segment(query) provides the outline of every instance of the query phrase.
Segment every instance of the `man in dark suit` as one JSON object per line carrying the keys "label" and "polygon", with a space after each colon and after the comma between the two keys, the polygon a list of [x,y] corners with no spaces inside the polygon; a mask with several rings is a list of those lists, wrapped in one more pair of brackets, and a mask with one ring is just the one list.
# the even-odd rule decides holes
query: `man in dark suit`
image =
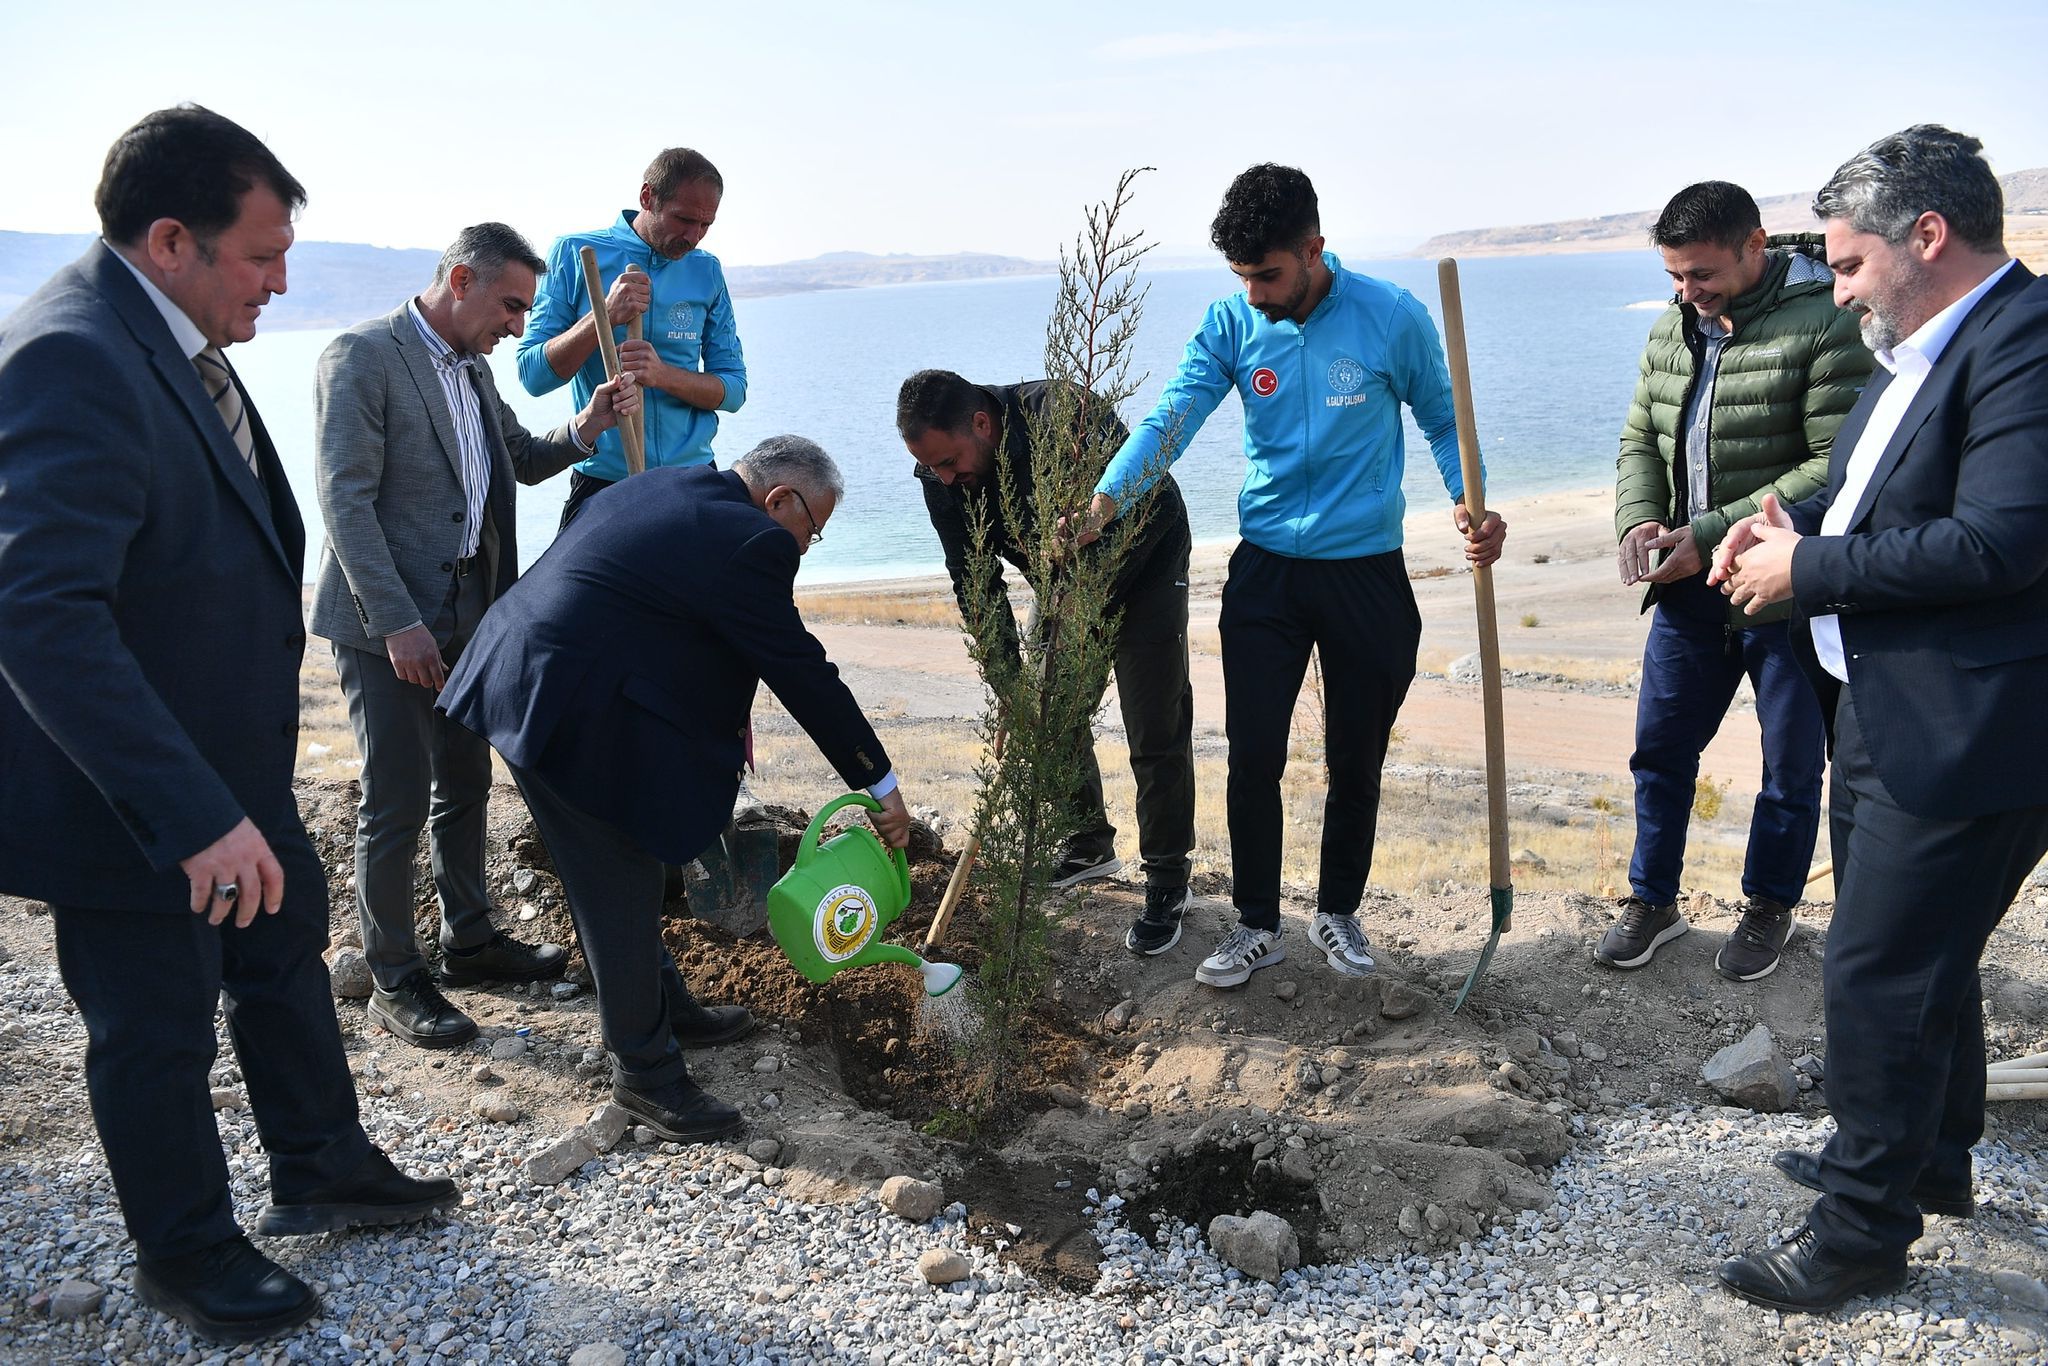
{"label": "man in dark suit", "polygon": [[[543,438],[530,435],[498,395],[486,357],[502,337],[520,335],[543,263],[519,234],[500,222],[465,228],[443,255],[430,288],[391,313],[341,333],[321,356],[316,393],[315,472],[327,537],[312,608],[311,631],[329,640],[363,763],[355,849],[356,903],[374,986],[367,1014],[385,1030],[420,1047],[455,1047],[476,1036],[477,1025],[436,988],[559,977],[568,956],[560,945],[527,945],[493,928],[484,876],[486,806],[491,780],[490,750],[481,739],[434,711],[435,695],[487,609],[518,576],[513,481],[535,484],[591,454],[595,436],[615,426],[615,409],[637,411],[639,396],[631,376],[600,386],[576,418]],[[430,820],[433,876],[442,916],[440,965],[430,973],[414,935],[414,865],[419,832]]]}
{"label": "man in dark suit", "polygon": [[2048,845],[2048,575],[2048,289],[2004,251],[2002,193],[1977,140],[1931,124],[1884,138],[1843,165],[1817,196],[1838,303],[1855,310],[1881,367],[1838,433],[1822,493],[1740,522],[1715,554],[1714,577],[1746,611],[1791,600],[1803,625],[1797,641],[1832,723],[1831,833],[1838,894],[1824,965],[1828,1102],[1838,1130],[1821,1153],[1780,1152],[1779,1169],[1822,1193],[1795,1238],[1724,1265],[1719,1277],[1734,1294],[1781,1309],[1816,1310],[1899,1285],[1924,1211],[1967,1217],[1973,1211],[1971,1148],[1982,1132],[1986,1065],[1978,964],[1989,936]]}
{"label": "man in dark suit", "polygon": [[288,1236],[415,1219],[455,1202],[453,1182],[402,1177],[362,1131],[321,954],[327,942],[326,879],[294,805],[304,528],[275,451],[220,349],[253,337],[258,310],[286,285],[285,260],[303,190],[257,138],[219,115],[188,105],[148,115],[111,148],[96,196],[104,237],[0,324],[0,805],[0,890],[51,903],[60,971],[88,1032],[87,1083],[96,1123],[137,1256],[136,1293],[209,1337],[250,1341],[302,1322],[320,1305],[311,1288],[258,1252],[238,1230],[208,1088],[221,1005],[270,1165],[272,1200],[256,1231]]}
{"label": "man in dark suit", "polygon": [[907,843],[909,818],[886,753],[857,703],[798,614],[791,591],[801,555],[818,540],[844,490],[838,469],[822,449],[799,436],[766,440],[724,472],[705,465],[653,469],[592,497],[542,559],[494,606],[451,674],[439,704],[448,717],[487,738],[504,758],[524,796],[563,883],[580,944],[592,971],[617,1104],[665,1137],[689,1143],[731,1134],[743,1123],[737,1110],[701,1091],[690,1078],[682,1050],[734,1039],[753,1025],[744,1008],[694,1003],[659,935],[665,864],[683,864],[705,850],[729,820],[747,750],[748,717],[758,684],[766,682],[850,788],[865,788],[883,804],[874,826],[894,848]]}

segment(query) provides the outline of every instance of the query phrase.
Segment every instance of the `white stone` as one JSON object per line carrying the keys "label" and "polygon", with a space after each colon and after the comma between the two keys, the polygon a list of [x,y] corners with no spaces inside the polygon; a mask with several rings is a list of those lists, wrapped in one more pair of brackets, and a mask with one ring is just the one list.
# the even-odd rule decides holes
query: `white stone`
{"label": "white stone", "polygon": [[925,1223],[936,1217],[945,1204],[943,1189],[938,1184],[905,1175],[897,1175],[887,1179],[881,1188],[880,1201],[887,1210],[912,1223]]}

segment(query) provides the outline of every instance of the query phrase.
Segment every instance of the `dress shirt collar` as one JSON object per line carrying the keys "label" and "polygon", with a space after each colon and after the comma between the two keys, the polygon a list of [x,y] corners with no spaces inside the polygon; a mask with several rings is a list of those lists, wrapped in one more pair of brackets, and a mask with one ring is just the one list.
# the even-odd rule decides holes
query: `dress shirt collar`
{"label": "dress shirt collar", "polygon": [[424,342],[436,367],[443,370],[458,369],[471,366],[476,358],[466,353],[457,353],[434,329],[426,319],[415,298],[408,301],[408,312]]}
{"label": "dress shirt collar", "polygon": [[101,239],[103,244],[138,281],[146,295],[162,316],[174,341],[188,360],[197,356],[208,344],[202,332],[185,312],[113,244]]}
{"label": "dress shirt collar", "polygon": [[1924,374],[1932,369],[1968,314],[2016,263],[2009,259],[1971,291],[1955,301],[1922,324],[1916,331],[1893,348],[1876,352],[1874,358],[1895,376],[1902,372]]}

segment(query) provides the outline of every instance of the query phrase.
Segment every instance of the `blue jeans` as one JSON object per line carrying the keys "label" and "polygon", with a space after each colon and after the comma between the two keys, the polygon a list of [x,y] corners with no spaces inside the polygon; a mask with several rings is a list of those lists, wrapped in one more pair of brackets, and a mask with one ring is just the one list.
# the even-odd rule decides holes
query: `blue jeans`
{"label": "blue jeans", "polygon": [[1752,681],[1762,739],[1763,777],[1752,815],[1742,882],[1743,893],[1791,906],[1800,901],[1818,832],[1825,740],[1818,700],[1791,651],[1789,624],[1782,622],[1730,631],[1725,600],[1699,576],[1668,587],[1656,606],[1644,654],[1632,772],[1634,777],[1637,836],[1628,877],[1634,894],[1654,905],[1670,904],[1677,896],[1702,752],[1717,731],[1742,677]]}

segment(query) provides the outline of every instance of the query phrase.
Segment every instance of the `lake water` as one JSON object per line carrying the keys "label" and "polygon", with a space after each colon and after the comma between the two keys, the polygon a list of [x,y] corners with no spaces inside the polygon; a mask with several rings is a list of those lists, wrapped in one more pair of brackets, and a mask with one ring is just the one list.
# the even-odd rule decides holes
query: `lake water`
{"label": "lake water", "polygon": [[[980,382],[1003,383],[1042,376],[1043,333],[1057,281],[1036,277],[884,287],[738,300],[735,307],[749,372],[749,398],[740,412],[723,416],[716,449],[722,467],[766,436],[792,431],[818,440],[841,464],[849,489],[824,542],[805,558],[801,581],[810,584],[938,571],[942,560],[893,420],[900,380],[921,367],[948,367]],[[1479,433],[1492,501],[1611,482],[1617,441],[1645,336],[1664,295],[1659,263],[1647,252],[1472,260],[1460,266]],[[315,362],[332,332],[276,332],[235,348],[232,356],[278,444],[302,507],[317,522],[312,491],[312,405]],[[1133,370],[1149,376],[1124,416],[1134,422],[1149,410],[1211,302],[1237,288],[1236,279],[1220,267],[1153,272]],[[1215,412],[1176,467],[1198,543],[1235,538],[1237,491],[1244,473],[1241,412],[1234,396]],[[568,484],[567,474],[519,492],[520,557],[529,564],[550,542]],[[499,389],[530,429],[550,429],[571,413],[567,387],[535,400],[516,382],[510,342],[491,358]],[[1440,320],[1434,261],[1346,261],[1347,267],[1394,281],[1416,294]],[[1405,488],[1412,508],[1448,502],[1426,444],[1410,422]]]}

